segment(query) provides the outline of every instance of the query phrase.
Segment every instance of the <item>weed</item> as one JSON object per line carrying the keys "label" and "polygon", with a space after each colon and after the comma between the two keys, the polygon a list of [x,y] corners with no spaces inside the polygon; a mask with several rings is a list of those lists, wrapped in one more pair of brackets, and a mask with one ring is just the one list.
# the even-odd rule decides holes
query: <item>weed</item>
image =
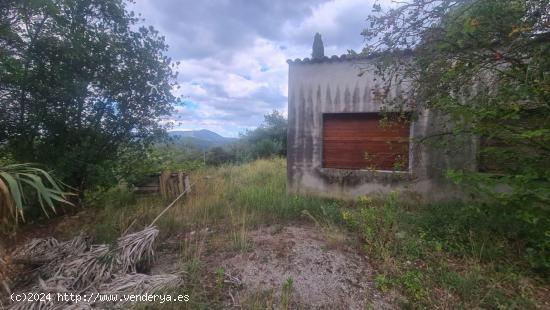
{"label": "weed", "polygon": [[225,273],[225,269],[222,267],[218,267],[215,271],[216,281],[216,286],[220,289],[223,284],[223,282]]}
{"label": "weed", "polygon": [[246,213],[240,213],[237,217],[231,210],[231,217],[233,229],[232,234],[232,246],[234,250],[241,252],[245,252],[249,249],[249,244],[247,234],[246,217]]}
{"label": "weed", "polygon": [[200,261],[204,250],[204,237],[199,234],[195,233],[195,234],[185,237],[181,244],[181,260],[183,264],[193,261]]}
{"label": "weed", "polygon": [[293,279],[289,276],[286,281],[283,283],[282,287],[281,296],[280,309],[289,309],[290,307],[292,297],[293,289]]}
{"label": "weed", "polygon": [[428,293],[425,287],[424,278],[423,274],[418,270],[412,269],[414,270],[409,270],[404,273],[398,280],[402,285],[405,289],[408,295],[413,297],[417,301],[421,301],[426,297]]}
{"label": "weed", "polygon": [[382,291],[383,292],[385,292],[389,290],[391,286],[391,282],[387,276],[383,274],[379,274],[374,277],[374,281],[376,288]]}
{"label": "weed", "polygon": [[325,238],[327,244],[327,248],[332,249],[340,248],[347,243],[347,236],[342,230],[341,226],[336,225],[333,221],[333,217],[329,216],[327,212],[327,206],[321,206],[321,216],[314,216],[307,210],[302,210],[302,215],[312,220],[319,229],[321,231],[322,231]]}
{"label": "weed", "polygon": [[271,289],[266,290],[262,290],[253,294],[246,299],[242,304],[242,308],[245,309],[255,310],[274,309],[275,307],[275,292]]}
{"label": "weed", "polygon": [[383,291],[396,288],[409,300],[402,306],[425,307],[432,308],[435,304],[463,308],[492,308],[498,305],[502,308],[534,308],[532,284],[520,285],[516,278],[534,277],[529,271],[520,267],[528,264],[524,259],[518,244],[512,241],[518,239],[521,234],[518,230],[517,220],[505,216],[491,206],[482,207],[463,203],[418,204],[411,205],[399,200],[395,193],[386,197],[362,197],[355,203],[354,207],[341,211],[346,227],[360,234],[365,244],[365,250],[374,259],[381,273],[374,278],[376,287]]}

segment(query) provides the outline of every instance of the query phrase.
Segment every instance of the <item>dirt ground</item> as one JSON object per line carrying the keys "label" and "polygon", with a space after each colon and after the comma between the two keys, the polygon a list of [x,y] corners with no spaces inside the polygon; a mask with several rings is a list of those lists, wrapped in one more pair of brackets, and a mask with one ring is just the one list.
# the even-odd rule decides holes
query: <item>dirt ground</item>
{"label": "dirt ground", "polygon": [[251,232],[249,236],[253,244],[252,252],[237,255],[225,261],[224,267],[234,275],[241,278],[245,288],[241,295],[245,298],[256,291],[273,289],[278,292],[285,281],[292,280],[294,290],[292,294],[293,301],[300,307],[334,309],[364,309],[368,304],[376,309],[388,309],[392,308],[387,300],[381,297],[373,286],[372,279],[372,270],[365,258],[353,252],[340,249],[330,249],[322,239],[320,233],[311,228],[289,226],[283,228],[278,232],[272,233],[268,230],[258,230]]}
{"label": "dirt ground", "polygon": [[[301,225],[299,226],[272,226],[250,231],[246,234],[247,245],[245,250],[238,250],[229,245],[227,235],[220,231],[205,229],[194,232],[181,232],[159,242],[152,267],[147,273],[156,274],[179,273],[182,269],[182,244],[191,244],[195,249],[199,248],[201,259],[209,274],[214,274],[215,270],[223,269],[226,277],[231,282],[226,305],[233,307],[246,307],[255,297],[267,292],[273,300],[273,304],[280,304],[284,283],[292,282],[291,295],[288,308],[297,309],[395,309],[395,302],[387,294],[383,296],[375,287],[373,280],[373,270],[367,258],[351,247],[343,246],[335,247],[325,240],[323,232],[314,226]],[[45,235],[56,235],[57,228],[49,232]],[[70,220],[79,221],[77,217],[70,216]],[[214,279],[207,279],[209,283]]]}
{"label": "dirt ground", "polygon": [[[285,282],[292,281],[291,308],[310,309],[392,309],[396,308],[390,298],[381,294],[373,285],[373,270],[366,258],[350,248],[339,247],[334,249],[328,245],[320,231],[314,227],[304,226],[288,226],[284,227],[267,227],[248,232],[247,237],[250,247],[245,251],[229,251],[217,250],[204,254],[203,258],[212,273],[217,268],[222,267],[228,277],[240,282],[239,288],[231,292],[231,306],[241,306],[263,292],[272,292],[275,303],[280,303],[282,288]],[[154,273],[164,273],[178,270],[178,259],[168,242],[158,254],[157,262],[150,272]],[[175,239],[189,238],[189,236],[170,238],[175,245]],[[192,232],[193,236],[201,238],[201,232]]]}

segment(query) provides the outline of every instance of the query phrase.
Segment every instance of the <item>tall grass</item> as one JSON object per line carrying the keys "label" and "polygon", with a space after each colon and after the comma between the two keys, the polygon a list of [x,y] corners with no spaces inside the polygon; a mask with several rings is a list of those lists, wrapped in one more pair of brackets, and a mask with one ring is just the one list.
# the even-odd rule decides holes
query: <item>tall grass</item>
{"label": "tall grass", "polygon": [[[190,195],[170,210],[158,223],[162,233],[169,233],[175,230],[189,231],[201,229],[208,226],[230,229],[236,243],[245,246],[246,230],[266,224],[278,224],[310,220],[302,214],[304,210],[316,217],[335,222],[341,221],[340,210],[345,203],[339,201],[309,196],[286,195],[286,161],[281,158],[259,160],[241,165],[228,165],[199,170],[193,173],[190,178],[195,184]],[[169,202],[156,197],[145,197],[137,199],[124,188],[115,188],[100,197],[90,197],[89,202],[103,208],[98,221],[91,226],[96,235],[104,240],[113,240],[132,225],[131,229],[139,229],[148,224]]]}
{"label": "tall grass", "polygon": [[[250,248],[249,231],[261,225],[283,225],[305,221],[319,226],[330,246],[337,246],[350,239],[348,234],[357,235],[362,249],[375,267],[374,284],[383,292],[393,290],[403,297],[402,306],[407,308],[533,308],[542,305],[537,285],[547,283],[530,268],[522,231],[517,219],[503,215],[498,206],[483,206],[460,203],[430,204],[419,202],[410,203],[395,194],[383,197],[362,197],[353,203],[309,196],[287,194],[285,159],[276,159],[260,160],[241,165],[229,165],[197,171],[190,177],[195,184],[191,194],[165,214],[158,224],[162,235],[167,236],[176,231],[196,233],[198,239],[185,239],[182,243],[182,268],[188,276],[185,289],[198,298],[185,306],[189,308],[222,308],[223,296],[219,296],[209,287],[216,281],[213,270],[204,270],[203,257],[212,251],[213,239],[206,246],[199,232],[207,228],[215,232],[215,244],[223,243],[228,251],[245,252]],[[102,208],[97,221],[92,228],[98,238],[113,240],[124,232],[140,229],[148,225],[169,202],[153,197],[137,199],[125,190],[120,188],[110,191],[100,204]],[[250,308],[262,308],[273,302],[273,292],[266,292],[250,300]]]}
{"label": "tall grass", "polygon": [[179,208],[175,213],[176,217],[189,219],[194,222],[198,217],[207,223],[215,224],[220,222],[224,223],[236,214],[245,215],[249,228],[262,224],[269,224],[285,222],[298,221],[302,219],[301,212],[305,210],[318,214],[323,206],[331,205],[331,208],[340,208],[339,204],[334,201],[315,197],[287,195],[286,190],[286,172],[284,159],[277,158],[268,160],[260,160],[242,165],[228,165],[199,172],[190,177],[198,182],[194,192],[185,204],[185,208]]}
{"label": "tall grass", "polygon": [[[237,253],[250,250],[249,232],[261,225],[282,225],[306,221],[311,224],[311,218],[322,219],[318,221],[322,226],[331,227],[342,221],[340,209],[346,204],[335,200],[307,196],[287,195],[285,159],[279,158],[259,160],[241,165],[228,165],[203,169],[195,172],[189,178],[195,183],[190,194],[166,213],[157,223],[160,230],[160,239],[173,235],[177,232],[182,233],[181,250],[181,269],[186,276],[185,286],[181,288],[181,292],[193,296],[191,301],[181,306],[187,309],[201,309],[222,308],[225,297],[218,286],[212,287],[211,281],[220,282],[218,271],[207,270],[204,261],[206,255],[216,247]],[[113,241],[123,233],[141,229],[149,224],[170,201],[165,201],[158,197],[136,197],[124,187],[117,187],[99,195],[88,195],[87,202],[99,210],[96,221],[88,228],[97,239],[106,242]],[[215,235],[211,240],[206,241],[206,235],[213,231]],[[265,305],[268,301],[263,297],[258,302]],[[287,287],[286,291],[289,298],[291,289]]]}

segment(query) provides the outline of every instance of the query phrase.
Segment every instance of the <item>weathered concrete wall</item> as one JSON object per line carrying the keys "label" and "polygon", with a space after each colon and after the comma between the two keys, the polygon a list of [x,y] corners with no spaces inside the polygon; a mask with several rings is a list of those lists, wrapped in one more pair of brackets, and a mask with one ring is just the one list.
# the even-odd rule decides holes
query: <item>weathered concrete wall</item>
{"label": "weathered concrete wall", "polygon": [[[447,140],[451,144],[460,143],[460,148],[447,148],[452,151],[444,151],[427,143],[418,143],[414,141],[426,140],[426,137],[435,136],[450,129],[449,122],[435,111],[422,111],[418,119],[411,124],[411,140],[408,172],[397,172],[322,168],[322,113],[346,113],[379,112],[381,107],[374,102],[373,93],[382,86],[379,78],[368,72],[359,77],[359,69],[354,60],[342,60],[326,61],[304,62],[289,62],[288,118],[289,122],[287,160],[287,188],[289,192],[310,193],[333,197],[351,198],[359,195],[396,190],[417,192],[429,198],[450,195],[455,190],[442,176],[447,169],[455,167],[473,166],[475,162],[475,144],[470,142]],[[400,93],[400,88],[393,88],[392,94]]]}

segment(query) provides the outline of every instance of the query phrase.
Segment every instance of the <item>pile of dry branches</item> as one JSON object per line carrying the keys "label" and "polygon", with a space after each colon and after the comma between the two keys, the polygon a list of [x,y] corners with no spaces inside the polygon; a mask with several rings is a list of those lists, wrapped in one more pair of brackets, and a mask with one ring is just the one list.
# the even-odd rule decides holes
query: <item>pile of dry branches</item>
{"label": "pile of dry branches", "polygon": [[[2,246],[2,244],[0,244],[0,295],[2,292],[9,293],[10,293],[9,281],[8,280],[9,265],[6,259],[7,255],[5,255],[5,251]],[[0,302],[0,306],[2,306],[1,301]]]}
{"label": "pile of dry branches", "polygon": [[[135,294],[152,293],[157,291],[176,287],[181,285],[181,277],[177,275],[149,275],[136,273],[136,267],[141,264],[150,262],[154,254],[153,246],[159,232],[157,228],[152,225],[143,230],[120,237],[114,246],[102,245],[92,245],[89,239],[82,234],[69,241],[61,242],[53,238],[33,239],[13,254],[13,261],[19,263],[37,267],[36,272],[37,283],[25,290],[29,292],[85,294],[89,295],[93,293],[126,294]],[[56,300],[49,302],[20,302],[12,304],[11,309],[65,309],[69,308],[80,309],[124,307],[120,302],[110,305],[81,302],[77,304],[61,303]]]}

